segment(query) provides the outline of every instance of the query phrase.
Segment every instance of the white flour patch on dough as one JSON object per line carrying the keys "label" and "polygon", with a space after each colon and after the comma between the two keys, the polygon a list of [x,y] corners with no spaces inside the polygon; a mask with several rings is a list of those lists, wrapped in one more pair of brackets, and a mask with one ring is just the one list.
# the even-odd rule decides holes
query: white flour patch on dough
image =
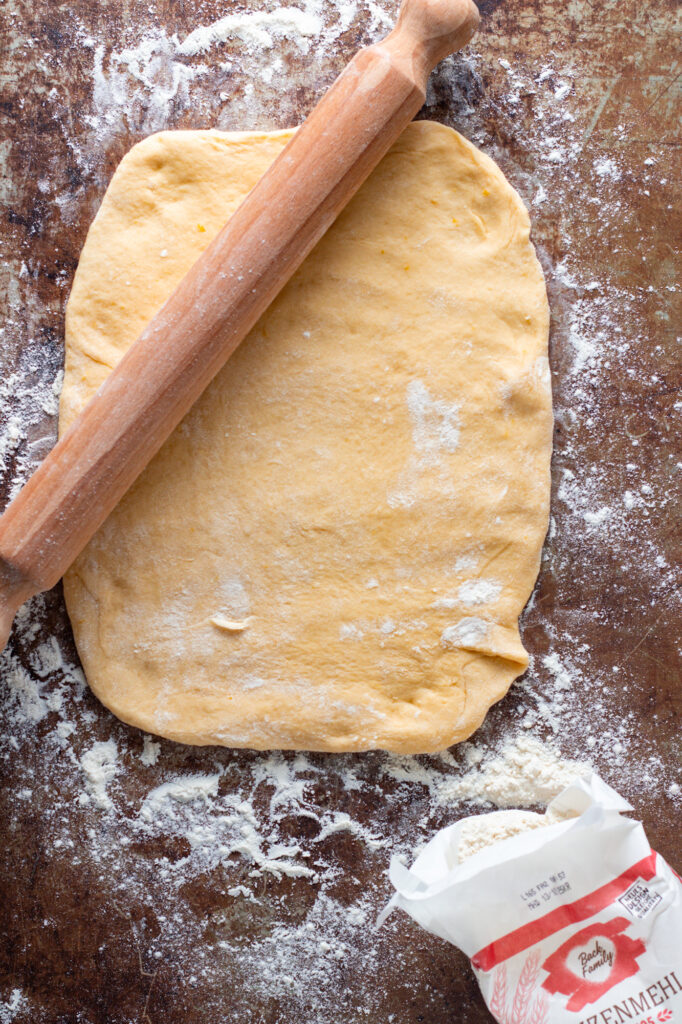
{"label": "white flour patch on dough", "polygon": [[434,398],[421,380],[414,380],[407,386],[407,403],[412,421],[413,441],[416,449],[421,457],[420,461],[429,466],[437,463],[442,452],[454,452],[458,447],[460,430],[459,407],[458,403],[450,403],[442,399]]}
{"label": "white flour patch on dough", "polygon": [[364,631],[356,623],[342,623],[339,629],[339,633],[340,639],[346,640],[349,639],[361,639],[364,635]]}
{"label": "white flour patch on dough", "polygon": [[479,579],[467,581],[461,585],[458,591],[458,598],[462,604],[475,606],[494,603],[499,597],[502,591],[502,585],[492,580]]}
{"label": "white flour patch on dough", "polygon": [[460,619],[457,623],[446,628],[442,633],[441,642],[445,647],[467,647],[479,644],[489,635],[491,628],[491,623],[481,618],[472,616]]}

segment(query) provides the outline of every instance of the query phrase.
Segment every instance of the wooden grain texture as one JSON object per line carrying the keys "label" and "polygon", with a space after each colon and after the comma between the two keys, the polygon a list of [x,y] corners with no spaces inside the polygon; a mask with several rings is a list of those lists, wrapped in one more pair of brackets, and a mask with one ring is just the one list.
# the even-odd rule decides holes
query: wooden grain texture
{"label": "wooden grain texture", "polygon": [[431,69],[444,57],[471,40],[479,15],[471,0],[404,0],[396,26],[385,40],[356,54],[286,147],[193,266],[79,416],[0,517],[0,646],[9,636],[11,619],[20,605],[30,597],[55,585],[293,274],[422,106]]}
{"label": "wooden grain texture", "polygon": [[[546,694],[557,678],[543,658],[557,658],[574,676],[555,735],[565,754],[582,756],[594,740],[595,763],[606,779],[631,797],[655,847],[680,870],[680,806],[660,780],[673,778],[680,762],[679,601],[671,580],[679,559],[679,366],[674,327],[680,316],[674,263],[679,236],[677,107],[679,75],[674,0],[485,0],[476,58],[457,61],[434,75],[423,114],[453,125],[492,155],[532,207],[535,239],[548,276],[552,314],[552,363],[556,410],[553,523],[534,600],[524,618],[523,636]],[[158,766],[141,765],[141,734],[124,727],[36,653],[53,636],[69,661],[75,657],[59,587],[34,609],[37,631],[17,634],[3,666],[2,691],[7,713],[24,701],[27,727],[2,737],[0,1019],[15,1024],[233,1024],[359,1024],[483,1024],[490,1019],[462,955],[398,917],[378,936],[369,924],[328,977],[335,1008],[320,1014],[307,960],[296,973],[311,999],[286,997],[235,971],[219,942],[239,950],[307,919],[319,888],[306,879],[263,877],[258,882],[258,904],[226,896],[226,886],[248,878],[239,862],[196,874],[174,896],[176,919],[164,904],[161,868],[189,855],[187,838],[139,838],[128,826],[148,789],[177,774],[223,770],[221,785],[229,793],[262,762],[250,753],[199,751],[165,744]],[[281,60],[271,80],[253,83],[234,40],[205,56],[212,73],[183,92],[181,60],[169,65],[160,46],[154,72],[169,99],[151,104],[145,84],[110,58],[151,29],[185,35],[236,8],[211,0],[196,3],[81,0],[38,5],[30,0],[8,0],[0,9],[2,156],[2,277],[7,309],[0,355],[0,387],[12,377],[39,391],[53,379],[63,359],[63,309],[85,234],[115,165],[133,142],[161,127],[283,127],[300,121],[357,48],[377,37],[365,7],[324,52],[303,50],[281,37],[267,59]],[[383,779],[381,755],[350,756],[345,763],[377,784],[348,792],[339,785],[332,761],[318,754],[307,800],[312,809],[347,812],[369,828],[410,837],[427,811],[433,828],[454,819],[448,807],[434,813],[416,782],[400,805]],[[313,819],[292,813],[279,827],[338,871],[332,891],[338,902],[350,905],[369,894],[378,907],[387,894],[385,850],[372,853],[348,832],[329,836],[316,846]],[[117,742],[123,768],[116,782],[117,818],[84,803],[78,758],[100,739]],[[5,494],[54,443],[55,418],[38,407],[20,438],[4,449]],[[535,684],[515,689],[491,713],[478,738],[494,747],[509,725],[537,709]],[[104,78],[125,88],[125,102],[114,103],[95,73],[99,44]],[[598,521],[602,508],[621,509],[633,507],[617,533]],[[556,114],[538,116],[548,90],[559,92],[570,87]],[[16,387],[3,397],[3,428],[23,402]],[[53,699],[32,719],[32,683]],[[61,747],[53,743],[57,721],[79,723]],[[534,729],[551,738],[551,725],[540,715]],[[266,817],[270,790],[256,797]]]}

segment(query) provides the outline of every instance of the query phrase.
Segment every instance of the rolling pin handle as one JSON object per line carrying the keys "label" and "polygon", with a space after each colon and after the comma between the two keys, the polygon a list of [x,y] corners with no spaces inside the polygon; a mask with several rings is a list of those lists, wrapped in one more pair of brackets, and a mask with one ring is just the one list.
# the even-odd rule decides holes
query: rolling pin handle
{"label": "rolling pin handle", "polygon": [[475,33],[480,20],[480,14],[473,0],[403,0],[395,28],[379,46],[384,46],[397,52],[402,51],[403,59],[412,66],[412,76],[416,81],[420,78],[425,82],[430,72],[442,59],[466,45]]}

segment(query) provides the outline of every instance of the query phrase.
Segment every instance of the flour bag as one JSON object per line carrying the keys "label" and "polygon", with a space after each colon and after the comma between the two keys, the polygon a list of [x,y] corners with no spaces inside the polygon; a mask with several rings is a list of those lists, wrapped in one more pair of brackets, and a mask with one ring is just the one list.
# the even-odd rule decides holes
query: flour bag
{"label": "flour bag", "polygon": [[[621,815],[633,808],[595,774],[569,785],[549,806],[545,817],[512,811],[510,828],[501,828],[505,812],[465,819],[437,833],[409,869],[394,858],[389,873],[396,892],[381,918],[400,906],[426,929],[456,945],[469,957],[489,1009],[499,1024],[658,1024],[682,1021],[682,881],[649,845],[642,825]],[[495,842],[495,838],[520,828],[525,830]],[[496,830],[486,829],[486,819],[496,820]]]}

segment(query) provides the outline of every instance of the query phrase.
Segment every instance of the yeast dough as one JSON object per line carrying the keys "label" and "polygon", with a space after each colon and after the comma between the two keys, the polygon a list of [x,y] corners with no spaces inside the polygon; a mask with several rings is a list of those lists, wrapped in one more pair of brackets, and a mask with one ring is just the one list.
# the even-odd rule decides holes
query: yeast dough
{"label": "yeast dough", "polygon": [[[516,623],[535,581],[548,514],[551,411],[547,356],[548,310],[543,277],[529,238],[529,219],[523,204],[492,161],[449,128],[423,120],[410,126],[84,551],[65,579],[66,600],[87,679],[97,695],[121,720],[185,743],[340,751],[382,748],[402,752],[435,751],[468,737],[528,663]],[[118,168],[85,243],[67,311],[67,356],[59,426],[65,430],[292,134],[199,131],[159,133],[134,147]]]}

